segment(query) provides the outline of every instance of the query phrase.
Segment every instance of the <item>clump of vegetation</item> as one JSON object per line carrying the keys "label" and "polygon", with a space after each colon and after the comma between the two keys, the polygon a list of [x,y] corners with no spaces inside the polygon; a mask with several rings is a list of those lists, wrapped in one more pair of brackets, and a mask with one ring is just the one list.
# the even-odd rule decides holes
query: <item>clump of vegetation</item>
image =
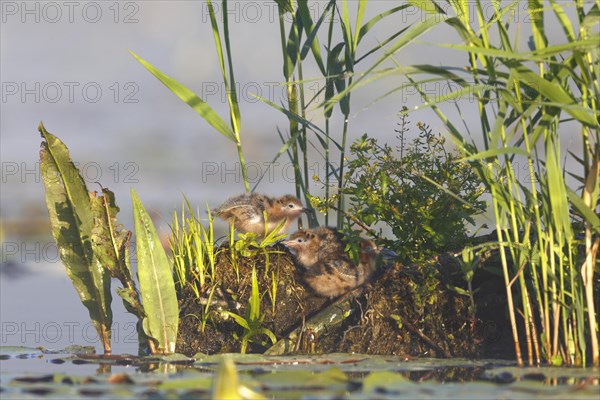
{"label": "clump of vegetation", "polygon": [[[406,117],[402,117],[397,132],[398,145],[393,147],[386,143],[382,145],[365,134],[350,146],[351,158],[347,163],[346,186],[340,191],[349,200],[345,214],[350,228],[363,227],[384,246],[396,252],[402,260],[418,261],[444,251],[460,249],[468,242],[471,236],[466,226],[467,222],[474,225],[473,216],[484,211],[486,203],[480,199],[484,189],[476,173],[468,163],[459,161],[460,155],[447,150],[443,136],[434,134],[426,124],[417,124],[418,136],[408,143],[407,136],[408,130]],[[389,229],[395,237],[389,239],[382,237],[383,228]],[[316,199],[315,203],[323,207],[328,205],[325,200]]]}
{"label": "clump of vegetation", "polygon": [[[600,188],[600,111],[599,104],[598,3],[577,1],[563,2],[527,1],[527,13],[531,21],[522,35],[514,35],[513,20],[519,2],[513,1],[508,5],[495,5],[493,15],[485,15],[485,3],[477,0],[470,9],[465,2],[446,1],[449,6],[440,14],[464,44],[456,47],[468,60],[468,65],[458,74],[448,68],[432,69],[430,65],[418,72],[434,74],[419,82],[414,73],[407,78],[423,97],[425,105],[436,113],[467,160],[471,162],[490,194],[503,277],[505,282],[507,306],[517,363],[535,365],[545,363],[579,366],[600,365],[600,345],[596,307],[599,288],[596,277],[600,227],[597,211]],[[455,98],[471,93],[476,101],[457,104],[458,118],[445,114],[437,105],[442,99],[424,93],[421,85],[436,82],[454,82],[459,88],[444,99]],[[562,140],[565,134],[573,135],[573,142],[581,146],[578,150],[569,152],[577,162],[577,170],[567,165]],[[472,133],[464,116],[477,111],[481,125]],[[521,181],[515,172],[525,159],[529,180]],[[546,34],[555,31],[563,32],[561,39]],[[571,185],[567,176],[574,178],[579,186]],[[560,29],[549,29],[549,23],[553,23]],[[522,41],[524,37],[529,41],[525,47]]]}
{"label": "clump of vegetation", "polygon": [[[365,22],[367,1],[356,2],[356,18],[352,19],[349,1],[330,1],[313,21],[307,2],[277,1],[287,106],[281,107],[263,98],[259,99],[287,116],[290,130],[279,134],[283,144],[272,161],[287,153],[293,163],[296,193],[328,211],[337,210],[337,227],[354,231],[357,224],[405,259],[418,260],[442,251],[461,248],[470,238],[464,223],[483,210],[481,180],[490,194],[499,256],[506,292],[506,301],[517,364],[522,365],[525,345],[528,365],[546,363],[582,366],[599,365],[597,257],[600,246],[600,222],[597,211],[600,188],[600,112],[598,104],[598,2],[527,2],[528,52],[512,26],[521,2],[486,7],[485,2],[429,1],[431,7],[419,7],[423,17],[367,49],[364,38],[381,21],[415,6],[410,2],[384,11]],[[90,197],[63,144],[42,130],[45,140],[40,166],[60,173],[60,181],[45,175],[46,197],[55,239],[70,274],[104,344],[105,354],[110,352],[111,299],[108,273],[121,268],[125,290],[119,293],[129,307],[140,302],[129,280],[128,252],[129,234],[113,227],[117,208],[111,193]],[[288,282],[280,283],[277,269],[269,267],[269,253],[249,235],[218,254],[214,252],[212,232],[201,228],[173,238],[172,245],[182,248],[174,253],[178,289],[193,291],[201,310],[202,333],[208,322],[227,314],[233,326],[243,328],[242,346],[255,346],[260,336],[280,336],[291,329],[289,318],[278,325],[263,318],[258,303],[268,292],[275,320],[285,307],[298,317],[307,300],[294,290],[293,265],[287,262]],[[465,159],[445,150],[443,139],[421,123],[417,139],[406,144],[406,122],[403,118],[398,131],[399,146],[380,145],[366,135],[347,150],[352,91],[371,82],[402,73],[409,82],[390,89],[379,100],[411,85],[430,107],[449,131]],[[144,334],[155,338],[157,352],[172,352],[178,319],[171,270],[150,220],[135,193],[138,269],[143,308],[135,308]],[[227,1],[223,1],[222,35],[211,0],[207,1],[217,53],[227,95],[230,125],[196,94],[134,54],[149,71],[236,146],[247,193],[250,189],[241,144],[241,118],[231,53]],[[441,45],[464,53],[469,63],[462,69],[424,65],[403,66],[394,59],[396,53],[437,26],[450,27],[463,44]],[[475,141],[462,104],[456,104],[459,118],[451,118],[437,105],[468,94],[482,121]],[[560,141],[565,121],[579,129],[580,154],[572,154],[581,171],[568,171]],[[322,200],[312,198],[308,159],[317,152],[325,163],[325,194]],[[476,256],[466,251],[461,266],[467,282],[467,293],[474,313],[473,271],[479,266]],[[302,74],[313,61],[321,74],[324,89],[311,99],[303,83],[313,82]],[[441,97],[428,95],[421,85],[451,82],[459,89]],[[545,22],[553,17],[564,35],[563,43],[550,43]],[[518,156],[525,159],[530,182],[521,182],[514,173]],[[315,126],[310,110],[316,102],[325,120],[324,127]],[[399,328],[414,318],[394,312],[391,317]],[[249,292],[248,270],[261,288],[268,284],[270,289]],[[231,264],[215,273],[215,256],[228,259]],[[239,320],[217,308],[233,305]],[[396,238],[380,239],[382,227],[388,227]],[[336,128],[332,114],[338,108],[343,124]],[[221,287],[225,274],[238,290]],[[581,184],[572,188],[565,178],[569,174]],[[356,253],[356,236],[351,236],[347,246]],[[213,349],[227,351],[235,347],[214,343]],[[156,301],[169,298],[169,308]],[[244,303],[251,307],[241,318]],[[309,225],[318,224],[312,212]]]}
{"label": "clump of vegetation", "polygon": [[137,329],[140,348],[140,353],[144,353],[147,346],[152,354],[174,352],[178,326],[178,312],[171,267],[152,222],[140,199],[132,188],[131,193],[133,205],[136,240],[136,252],[138,263],[137,275],[138,289],[130,265],[130,241],[133,234],[117,222],[118,207],[113,193],[106,188],[102,188],[102,195],[89,191],[79,171],[71,159],[66,145],[59,139],[47,131],[40,122],[39,130],[44,140],[41,144],[40,162],[52,232],[67,272],[96,329],[106,356],[111,353],[112,302],[111,287],[111,277],[119,280],[123,286],[115,291],[122,298],[125,309],[138,318]]}

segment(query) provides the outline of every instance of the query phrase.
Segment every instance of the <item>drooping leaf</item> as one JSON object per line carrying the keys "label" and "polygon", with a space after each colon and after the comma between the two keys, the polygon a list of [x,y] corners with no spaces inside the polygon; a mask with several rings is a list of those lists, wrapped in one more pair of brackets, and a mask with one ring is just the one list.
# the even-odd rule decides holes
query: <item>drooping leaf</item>
{"label": "drooping leaf", "polygon": [[117,294],[121,297],[126,310],[138,318],[138,329],[139,351],[142,355],[146,349],[148,339],[140,325],[145,315],[137,288],[131,274],[129,251],[131,236],[131,231],[124,229],[122,225],[118,224],[116,218],[119,208],[116,204],[114,194],[106,188],[102,188],[103,196],[90,195],[90,204],[94,214],[94,224],[91,238],[94,255],[105,269],[109,271],[110,275],[120,281],[123,287],[116,290]]}
{"label": "drooping leaf", "polygon": [[233,142],[237,142],[236,136],[232,130],[218,114],[202,99],[189,89],[174,79],[163,73],[147,61],[137,56],[134,52],[130,52],[135,58],[170,90],[199,114],[200,116],[220,133]]}
{"label": "drooping leaf", "polygon": [[143,305],[146,317],[142,323],[146,334],[156,340],[158,345],[155,352],[170,353],[174,352],[178,326],[178,305],[172,271],[172,267],[160,242],[158,235],[152,222],[140,199],[132,187],[131,192],[134,214],[138,268],[138,276]]}
{"label": "drooping leaf", "polygon": [[567,195],[570,202],[590,225],[592,229],[596,234],[600,234],[600,218],[595,214],[594,210],[587,205],[581,198],[578,194],[571,189],[567,187]]}
{"label": "drooping leaf", "polygon": [[53,236],[68,275],[88,312],[103,344],[105,353],[110,353],[110,330],[112,323],[110,277],[107,270],[103,268],[99,259],[94,254],[91,241],[94,213],[90,205],[90,198],[84,180],[71,160],[67,147],[55,136],[46,131],[41,122],[38,129],[45,141],[41,143],[40,158],[40,169],[46,192],[46,202],[49,214]]}
{"label": "drooping leaf", "polygon": [[122,247],[128,243],[128,232],[120,225],[116,225],[116,216],[119,211],[119,209],[115,202],[114,195],[109,189],[102,188],[103,196],[98,197],[95,193],[90,194],[90,206],[94,216],[91,239],[93,251],[101,263],[107,269],[113,277],[118,278],[121,270],[128,274],[131,279],[128,263],[122,256]]}

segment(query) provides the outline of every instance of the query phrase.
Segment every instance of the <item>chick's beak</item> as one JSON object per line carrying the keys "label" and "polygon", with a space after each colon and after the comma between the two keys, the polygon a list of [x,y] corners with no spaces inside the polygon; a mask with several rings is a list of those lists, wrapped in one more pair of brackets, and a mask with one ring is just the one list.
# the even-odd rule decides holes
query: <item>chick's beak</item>
{"label": "chick's beak", "polygon": [[285,240],[287,241],[282,241],[281,244],[288,248],[295,248],[296,246],[296,242],[289,240]]}
{"label": "chick's beak", "polygon": [[297,242],[291,241],[282,241],[281,244],[282,244],[289,250],[291,254],[295,255],[298,253],[298,249],[299,247]]}
{"label": "chick's beak", "polygon": [[316,216],[315,210],[314,209],[310,209],[310,208],[309,208],[306,207],[302,208],[301,212],[307,214],[311,214]]}

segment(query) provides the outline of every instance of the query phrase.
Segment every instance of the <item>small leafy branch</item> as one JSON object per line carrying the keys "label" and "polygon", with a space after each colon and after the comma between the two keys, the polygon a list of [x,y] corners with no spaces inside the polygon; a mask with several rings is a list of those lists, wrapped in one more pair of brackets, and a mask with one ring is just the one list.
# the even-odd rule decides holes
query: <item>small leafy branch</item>
{"label": "small leafy branch", "polygon": [[[443,251],[454,250],[463,246],[470,239],[465,222],[474,224],[473,216],[483,212],[486,203],[479,199],[484,189],[475,172],[468,163],[459,162],[459,155],[446,150],[444,139],[439,135],[435,135],[427,125],[418,123],[418,135],[411,143],[405,138],[408,131],[406,118],[402,118],[397,131],[399,144],[395,149],[388,144],[380,145],[376,139],[364,135],[350,146],[351,158],[347,162],[346,185],[341,192],[351,201],[345,214],[349,228],[348,232],[352,238],[351,228],[359,227],[386,247],[397,253],[401,259],[414,261],[421,260]],[[322,209],[336,207],[332,204],[326,204],[327,199],[312,198],[314,205]],[[381,233],[384,227],[392,231],[395,239],[385,239]]]}
{"label": "small leafy branch", "polygon": [[102,195],[98,196],[96,192],[89,192],[81,175],[71,160],[67,147],[58,138],[47,131],[40,122],[39,130],[44,140],[41,145],[40,156],[40,168],[46,192],[46,201],[53,235],[66,270],[83,304],[87,308],[107,356],[111,351],[112,300],[111,291],[111,277],[118,279],[124,287],[116,290],[127,310],[138,317],[138,335],[141,349],[148,345],[152,353],[174,351],[178,320],[178,311],[171,269],[152,223],[140,200],[132,189],[137,241],[138,270],[142,301],[133,279],[129,259],[131,233],[115,222],[118,210],[112,191],[102,187]]}

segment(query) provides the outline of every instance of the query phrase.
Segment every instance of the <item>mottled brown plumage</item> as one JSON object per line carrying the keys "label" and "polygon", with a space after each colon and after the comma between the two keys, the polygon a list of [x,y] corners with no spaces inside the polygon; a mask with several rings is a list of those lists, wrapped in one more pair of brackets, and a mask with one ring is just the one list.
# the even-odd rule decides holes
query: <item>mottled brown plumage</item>
{"label": "mottled brown plumage", "polygon": [[[260,238],[264,237],[266,232],[270,233],[283,223],[282,232],[286,231],[289,227],[305,210],[299,200],[295,197],[291,195],[285,195],[278,198],[272,198],[262,194],[254,193],[238,195],[231,198],[226,201],[215,210],[216,215],[230,223],[233,221],[235,229],[241,233],[246,233],[251,232]],[[267,218],[265,222],[265,212]]]}
{"label": "mottled brown plumage", "polygon": [[345,245],[342,234],[333,228],[322,227],[312,230],[302,230],[294,233],[289,240],[282,242],[293,252],[295,261],[298,266],[305,282],[318,295],[331,298],[339,296],[367,282],[375,270],[377,256],[379,251],[376,245],[370,240],[362,239],[359,244],[359,264],[357,265],[353,262],[348,253],[344,251]]}

